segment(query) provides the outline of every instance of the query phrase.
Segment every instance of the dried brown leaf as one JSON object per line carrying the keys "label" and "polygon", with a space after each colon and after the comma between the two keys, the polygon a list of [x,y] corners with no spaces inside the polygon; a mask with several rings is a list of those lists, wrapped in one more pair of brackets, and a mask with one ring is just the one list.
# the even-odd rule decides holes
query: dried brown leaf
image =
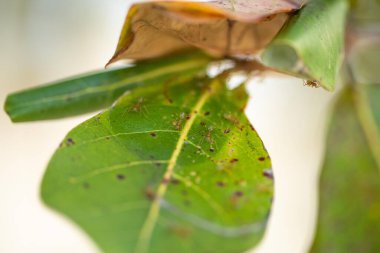
{"label": "dried brown leaf", "polygon": [[156,57],[191,47],[200,48],[217,57],[227,56],[253,55],[268,44],[281,28],[288,18],[288,14],[300,8],[304,2],[300,0],[274,0],[270,1],[264,0],[217,0],[207,2],[154,1],[136,4],[132,6],[127,16],[116,51],[109,63],[126,58],[138,60]]}

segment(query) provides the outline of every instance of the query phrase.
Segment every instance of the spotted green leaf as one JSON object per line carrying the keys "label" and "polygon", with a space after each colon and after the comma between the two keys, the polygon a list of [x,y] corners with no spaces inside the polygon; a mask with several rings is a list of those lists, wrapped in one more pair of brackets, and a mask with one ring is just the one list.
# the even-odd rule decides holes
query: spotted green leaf
{"label": "spotted green leaf", "polygon": [[120,96],[126,91],[133,89],[139,86],[153,84],[162,85],[174,78],[178,78],[185,79],[195,75],[200,72],[205,72],[207,65],[210,61],[210,58],[199,52],[191,51],[164,58],[158,59],[147,62],[142,62],[130,67],[107,71],[105,70],[66,80],[60,81],[41,87],[34,88],[9,95],[5,104],[5,109],[14,122],[30,121],[61,118],[80,114],[97,110],[108,107]]}
{"label": "spotted green leaf", "polygon": [[348,9],[348,0],[315,0],[308,2],[304,8],[294,15],[274,40],[262,54],[262,58],[265,64],[278,70],[307,79],[315,80],[328,90],[333,90],[336,82],[337,76],[341,63],[345,32],[345,22]]}
{"label": "spotted green leaf", "polygon": [[210,80],[195,79],[188,82],[140,88],[122,96],[112,108],[83,123],[69,133],[50,162],[42,184],[42,198],[46,204],[69,217],[82,227],[96,242],[104,252],[112,253],[183,252],[218,252],[225,253],[242,252],[254,246],[262,237],[271,205],[273,187],[269,169],[271,165],[269,157],[258,135],[242,112],[248,99],[243,87],[232,90],[226,89],[224,82],[218,79]]}
{"label": "spotted green leaf", "polygon": [[321,252],[348,253],[367,253],[380,252],[380,151],[380,86],[374,85],[366,87],[366,91],[354,92],[348,90],[342,94],[336,108],[328,138],[325,162],[323,168],[320,185],[320,210],[316,238],[311,253]]}

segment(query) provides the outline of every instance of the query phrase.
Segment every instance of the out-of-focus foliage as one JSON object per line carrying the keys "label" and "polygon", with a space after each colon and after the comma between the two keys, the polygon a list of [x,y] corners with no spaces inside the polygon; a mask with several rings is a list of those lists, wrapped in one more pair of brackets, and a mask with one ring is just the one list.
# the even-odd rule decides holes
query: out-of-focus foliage
{"label": "out-of-focus foliage", "polygon": [[380,36],[377,38],[373,38],[369,37],[362,39],[356,43],[352,48],[352,52],[348,58],[348,66],[350,69],[352,76],[356,83],[361,84],[365,84],[369,83],[376,84],[380,84]]}
{"label": "out-of-focus foliage", "polygon": [[348,88],[341,94],[335,110],[328,138],[325,162],[323,167],[320,186],[320,207],[316,238],[311,253],[319,252],[350,253],[367,253],[380,252],[380,243],[379,239],[380,231],[380,152],[380,85],[365,86],[361,92]]}

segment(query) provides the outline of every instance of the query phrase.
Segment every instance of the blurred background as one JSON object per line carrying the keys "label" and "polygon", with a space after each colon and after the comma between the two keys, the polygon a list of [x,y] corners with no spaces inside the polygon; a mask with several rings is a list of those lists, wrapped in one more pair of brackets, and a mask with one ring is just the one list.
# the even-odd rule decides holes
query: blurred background
{"label": "blurred background", "polygon": [[[279,76],[267,78],[254,78],[248,87],[252,98],[247,109],[249,117],[262,138],[272,158],[276,180],[275,199],[268,230],[262,243],[252,252],[259,253],[305,253],[312,238],[315,220],[317,178],[323,152],[324,138],[329,109],[334,95],[321,89],[304,87],[302,80]],[[101,69],[113,53],[126,12],[132,1],[126,0],[0,0],[0,104],[4,104],[6,94],[22,89],[89,71]],[[39,199],[39,186],[46,164],[61,140],[70,129],[91,116],[87,115],[74,118],[47,122],[12,124],[4,112],[0,110],[0,252],[5,253],[37,252],[72,253],[95,253],[99,252],[95,245],[73,224],[45,207]]]}

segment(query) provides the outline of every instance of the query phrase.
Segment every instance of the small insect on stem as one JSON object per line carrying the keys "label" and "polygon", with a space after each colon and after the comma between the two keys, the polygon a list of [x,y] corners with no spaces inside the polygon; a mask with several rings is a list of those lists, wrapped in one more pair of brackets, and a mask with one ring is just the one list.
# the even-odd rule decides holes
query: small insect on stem
{"label": "small insect on stem", "polygon": [[318,81],[314,80],[304,80],[304,86],[307,86],[313,88],[318,88],[320,87],[320,83]]}

